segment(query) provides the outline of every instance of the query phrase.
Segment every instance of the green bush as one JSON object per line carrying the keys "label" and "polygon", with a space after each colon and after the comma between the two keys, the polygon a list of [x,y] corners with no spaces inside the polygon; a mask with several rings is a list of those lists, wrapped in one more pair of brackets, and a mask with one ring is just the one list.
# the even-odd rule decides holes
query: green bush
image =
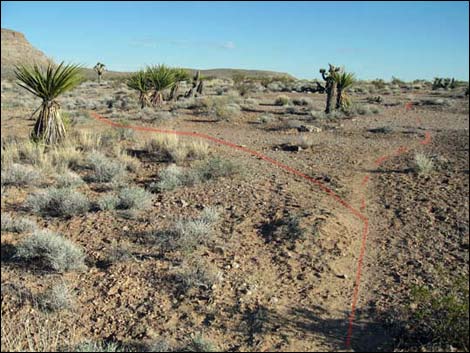
{"label": "green bush", "polygon": [[426,287],[425,286],[417,287],[412,290],[412,306],[411,310],[410,325],[415,336],[425,345],[430,343],[437,344],[441,346],[450,345],[458,349],[468,350],[469,338],[469,280],[468,274],[453,280],[448,289],[442,289]]}

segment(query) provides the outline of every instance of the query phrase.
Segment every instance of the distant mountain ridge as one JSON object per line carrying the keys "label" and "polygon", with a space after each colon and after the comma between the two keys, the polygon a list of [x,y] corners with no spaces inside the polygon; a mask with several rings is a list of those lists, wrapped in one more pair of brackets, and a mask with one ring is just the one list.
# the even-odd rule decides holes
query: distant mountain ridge
{"label": "distant mountain ridge", "polygon": [[[39,65],[46,65],[53,60],[48,58],[43,52],[32,46],[22,33],[13,30],[1,28],[1,79],[10,79],[14,78],[14,66],[21,64],[30,65],[36,63]],[[231,69],[221,68],[201,70],[201,75],[222,78],[230,78],[238,74],[249,76],[272,76],[274,77],[283,76],[294,78],[290,74],[271,71],[259,70]],[[126,77],[130,72],[107,71],[103,77],[113,78]],[[94,79],[96,76],[95,72],[90,68],[86,68],[84,71],[87,78]],[[187,69],[194,72],[198,69]]]}

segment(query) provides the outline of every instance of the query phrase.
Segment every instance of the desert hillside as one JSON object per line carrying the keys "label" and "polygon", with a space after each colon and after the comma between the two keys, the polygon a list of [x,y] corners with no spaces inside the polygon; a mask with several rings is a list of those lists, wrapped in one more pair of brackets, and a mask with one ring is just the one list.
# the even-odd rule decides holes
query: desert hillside
{"label": "desert hillside", "polygon": [[32,46],[22,33],[8,29],[1,28],[1,72],[2,78],[11,76],[15,65],[22,64],[32,64],[30,63],[46,64],[50,60],[43,52]]}
{"label": "desert hillside", "polygon": [[[41,64],[46,64],[50,59],[41,51],[36,48],[28,41],[23,33],[17,31],[1,28],[1,75],[2,79],[12,79],[14,66],[20,64],[31,64],[36,63]],[[207,77],[224,78],[232,78],[236,75],[240,75],[256,77],[264,76],[281,77],[286,77],[293,78],[290,74],[263,70],[251,70],[219,68],[213,68],[215,69],[200,70],[202,75]],[[107,71],[106,76],[113,79],[116,78],[126,77],[131,73],[127,72]],[[96,77],[95,73],[92,68],[87,68],[83,71],[87,79],[92,79]],[[195,72],[198,70],[187,68],[191,73]]]}

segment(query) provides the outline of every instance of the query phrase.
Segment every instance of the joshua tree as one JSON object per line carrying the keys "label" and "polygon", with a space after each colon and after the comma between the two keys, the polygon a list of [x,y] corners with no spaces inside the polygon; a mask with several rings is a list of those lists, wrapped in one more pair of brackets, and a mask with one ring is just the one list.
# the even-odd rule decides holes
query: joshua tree
{"label": "joshua tree", "polygon": [[345,107],[349,105],[349,97],[344,92],[355,83],[355,78],[353,73],[348,73],[344,71],[338,71],[340,72],[335,72],[333,76],[337,87],[336,109],[340,109]]}
{"label": "joshua tree", "polygon": [[194,77],[193,80],[192,86],[190,90],[186,93],[186,97],[193,97],[197,89],[200,78],[200,71],[197,71],[197,72]]}
{"label": "joshua tree", "polygon": [[335,94],[336,87],[336,83],[334,78],[335,74],[341,69],[329,64],[329,71],[327,75],[325,69],[320,69],[320,74],[321,72],[322,76],[326,83],[325,84],[325,90],[327,94],[327,97],[325,113],[329,114],[332,110],[333,99]]}
{"label": "joshua tree", "polygon": [[203,79],[201,77],[198,85],[196,91],[199,95],[203,95],[203,91],[204,87]]}
{"label": "joshua tree", "polygon": [[187,71],[183,69],[179,68],[174,68],[173,71],[175,82],[171,90],[170,96],[169,100],[176,100],[178,95],[179,83],[185,81],[189,80],[189,75]]}
{"label": "joshua tree", "polygon": [[172,88],[175,83],[175,78],[174,73],[172,69],[164,65],[158,65],[156,66],[148,67],[147,72],[149,83],[154,92],[152,93],[151,100],[152,104],[159,106],[163,101],[163,97],[162,93],[165,89]]}
{"label": "joshua tree", "polygon": [[127,85],[129,88],[137,90],[139,93],[139,102],[142,109],[150,105],[150,102],[148,94],[150,89],[147,74],[141,70],[131,76],[127,81]]}
{"label": "joshua tree", "polygon": [[102,76],[105,70],[105,65],[99,62],[94,66],[93,70],[94,69],[97,73],[98,77],[98,82],[100,85],[101,80],[101,76]]}
{"label": "joshua tree", "polygon": [[15,76],[20,81],[18,85],[24,88],[31,93],[42,99],[42,104],[33,115],[39,110],[39,114],[31,134],[33,140],[43,142],[48,145],[58,144],[66,138],[66,130],[60,112],[60,105],[54,100],[61,94],[75,87],[81,82],[82,78],[80,74],[81,68],[79,65],[75,65],[69,64],[65,66],[63,62],[56,67],[50,63],[45,69],[35,65],[31,68],[20,66],[15,67]]}

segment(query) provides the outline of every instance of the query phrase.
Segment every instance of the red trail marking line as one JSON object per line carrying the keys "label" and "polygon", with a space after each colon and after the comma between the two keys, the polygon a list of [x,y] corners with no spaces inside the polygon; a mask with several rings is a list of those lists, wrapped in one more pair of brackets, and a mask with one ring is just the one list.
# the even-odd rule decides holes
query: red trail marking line
{"label": "red trail marking line", "polygon": [[370,177],[369,175],[366,175],[363,180],[361,184],[361,186],[364,186],[368,181]]}
{"label": "red trail marking line", "polygon": [[[350,347],[356,308],[362,272],[363,261],[366,248],[366,244],[369,226],[369,220],[363,213],[357,210],[348,203],[342,199],[333,191],[318,180],[282,163],[279,162],[261,153],[221,139],[216,138],[212,136],[200,133],[160,129],[150,127],[126,125],[114,122],[94,112],[90,112],[90,115],[97,120],[111,126],[122,128],[127,128],[139,131],[143,131],[184,136],[191,136],[204,139],[239,150],[266,161],[290,173],[298,176],[316,185],[362,221],[363,225],[361,246],[352,298],[351,309],[349,317],[349,324],[347,332],[346,346]],[[426,138],[419,143],[428,144],[431,138],[430,134],[426,131]],[[379,165],[386,160],[389,156],[384,156],[377,159],[375,163]],[[409,150],[401,146],[397,153],[403,153]],[[365,197],[362,200],[361,210],[366,208]],[[364,185],[369,179],[369,175],[366,175],[361,185]],[[405,104],[406,110],[412,109],[412,103]]]}

